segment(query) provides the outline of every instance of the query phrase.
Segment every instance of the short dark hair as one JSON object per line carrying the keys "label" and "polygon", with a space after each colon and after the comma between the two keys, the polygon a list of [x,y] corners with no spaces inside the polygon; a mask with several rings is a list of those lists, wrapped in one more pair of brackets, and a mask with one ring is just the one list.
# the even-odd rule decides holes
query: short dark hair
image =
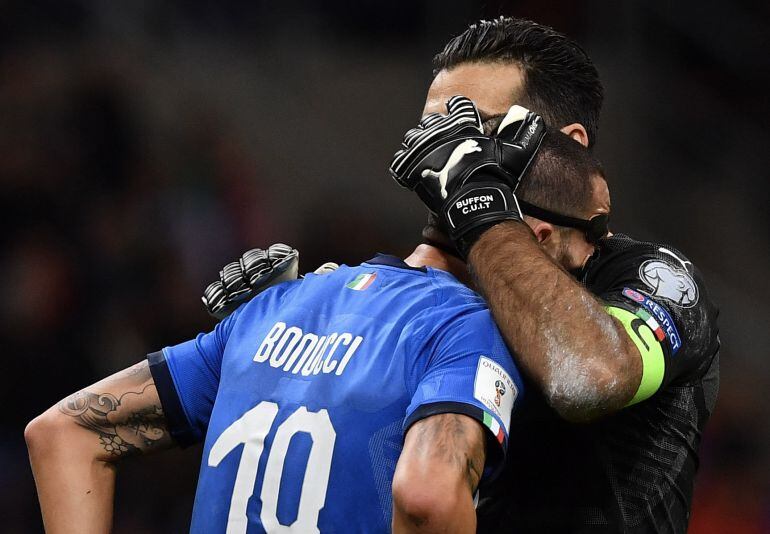
{"label": "short dark hair", "polygon": [[[527,172],[521,180],[515,192],[518,198],[543,209],[578,218],[585,218],[594,207],[593,184],[593,177],[605,178],[602,166],[589,150],[557,129],[549,128]],[[428,243],[448,249],[452,246],[438,218],[429,212],[428,221],[422,232],[423,239]]]}
{"label": "short dark hair", "polygon": [[536,156],[527,173],[521,180],[516,190],[517,197],[538,207],[573,217],[584,218],[593,207],[593,177],[604,177],[604,171],[599,161],[585,147],[557,129],[549,128],[544,138]]}
{"label": "short dark hair", "polygon": [[434,77],[441,71],[466,63],[479,62],[514,62],[522,71],[524,79],[523,95],[517,95],[517,103],[529,108],[541,115],[550,126],[561,127],[578,122],[586,128],[591,148],[597,142],[598,122],[603,100],[604,91],[597,71],[588,55],[577,43],[551,28],[528,20],[509,17],[502,17],[490,21],[483,20],[471,25],[461,34],[451,39],[433,60]]}

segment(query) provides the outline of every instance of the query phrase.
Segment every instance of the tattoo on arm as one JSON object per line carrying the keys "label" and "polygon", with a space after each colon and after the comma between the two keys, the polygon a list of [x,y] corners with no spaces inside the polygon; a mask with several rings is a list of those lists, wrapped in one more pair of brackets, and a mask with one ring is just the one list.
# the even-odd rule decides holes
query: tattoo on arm
{"label": "tattoo on arm", "polygon": [[484,432],[480,424],[471,418],[463,415],[448,413],[428,417],[415,425],[416,435],[415,447],[417,452],[425,458],[439,459],[455,466],[462,472],[466,479],[471,493],[476,491],[483,472],[485,460],[485,439]]}
{"label": "tattoo on arm", "polygon": [[76,424],[96,434],[102,447],[111,459],[117,460],[130,455],[135,455],[167,447],[171,442],[166,422],[147,363],[142,362],[90,387],[67,397],[58,404],[58,408],[61,413],[73,418]]}

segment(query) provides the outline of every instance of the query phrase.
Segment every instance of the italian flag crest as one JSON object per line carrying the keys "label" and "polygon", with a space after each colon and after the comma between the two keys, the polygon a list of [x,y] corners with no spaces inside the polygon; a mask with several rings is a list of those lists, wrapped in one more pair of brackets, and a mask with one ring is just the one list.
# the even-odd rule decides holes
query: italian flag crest
{"label": "italian flag crest", "polygon": [[358,275],[357,277],[346,285],[347,288],[355,290],[360,291],[366,290],[373,283],[377,276],[376,272],[371,273],[366,273]]}
{"label": "italian flag crest", "polygon": [[502,427],[494,417],[485,411],[483,414],[483,421],[484,425],[488,427],[495,437],[500,444],[503,444],[505,436]]}

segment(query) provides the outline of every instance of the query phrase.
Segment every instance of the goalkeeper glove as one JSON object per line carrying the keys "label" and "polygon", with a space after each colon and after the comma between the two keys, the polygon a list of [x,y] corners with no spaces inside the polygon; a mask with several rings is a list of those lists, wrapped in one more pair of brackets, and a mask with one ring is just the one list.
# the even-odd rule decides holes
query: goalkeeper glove
{"label": "goalkeeper glove", "polygon": [[[222,320],[233,312],[236,308],[270,287],[283,282],[297,279],[298,273],[299,251],[289,246],[281,243],[272,245],[266,250],[255,248],[244,253],[239,261],[229,263],[220,271],[218,280],[210,284],[205,290],[202,300],[207,312],[218,320]],[[315,274],[326,274],[334,271],[339,267],[336,263],[327,262],[314,271]]]}
{"label": "goalkeeper glove", "polygon": [[485,135],[479,114],[473,102],[464,96],[454,96],[447,103],[447,115],[435,113],[423,117],[418,126],[406,133],[401,148],[394,156],[390,166],[391,175],[403,187],[414,190],[431,211],[440,217],[450,237],[465,258],[472,245],[485,230],[504,220],[522,221],[522,214],[514,193],[519,182],[534,158],[545,134],[545,126],[541,117],[518,105],[512,106],[492,137]]}
{"label": "goalkeeper glove", "polygon": [[257,248],[246,251],[238,261],[227,264],[219,273],[219,280],[212,283],[205,289],[202,301],[208,313],[217,319],[222,320],[235,310],[238,306],[247,301],[266,289],[276,284],[297,278],[298,269],[299,251],[281,243],[272,245],[266,250]]}

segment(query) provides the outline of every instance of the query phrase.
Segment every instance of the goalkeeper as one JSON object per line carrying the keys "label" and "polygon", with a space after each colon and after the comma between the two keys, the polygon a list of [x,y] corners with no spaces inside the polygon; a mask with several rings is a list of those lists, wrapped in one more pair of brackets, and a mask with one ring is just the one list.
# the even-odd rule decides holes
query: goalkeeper
{"label": "goalkeeper", "polygon": [[[450,42],[435,59],[436,70],[420,125],[408,133],[390,168],[398,183],[416,191],[432,214],[423,235],[425,242],[466,258],[476,287],[485,295],[502,334],[537,391],[518,422],[528,438],[512,444],[507,469],[496,488],[481,495],[479,531],[495,532],[686,532],[701,435],[715,404],[719,374],[717,314],[700,274],[688,258],[671,246],[645,242],[607,231],[611,204],[606,179],[587,150],[595,141],[603,90],[591,61],[577,45],[547,27],[515,18],[476,23]],[[568,173],[552,162],[549,186],[518,185],[507,169],[504,140],[493,142],[486,137],[516,101],[531,107],[577,142]],[[441,130],[446,101],[458,94],[469,96],[480,112],[457,105],[466,120],[464,130]],[[595,176],[588,187],[576,187],[573,177],[589,167]],[[538,142],[536,130],[527,142]],[[536,166],[550,167],[547,158]]]}

